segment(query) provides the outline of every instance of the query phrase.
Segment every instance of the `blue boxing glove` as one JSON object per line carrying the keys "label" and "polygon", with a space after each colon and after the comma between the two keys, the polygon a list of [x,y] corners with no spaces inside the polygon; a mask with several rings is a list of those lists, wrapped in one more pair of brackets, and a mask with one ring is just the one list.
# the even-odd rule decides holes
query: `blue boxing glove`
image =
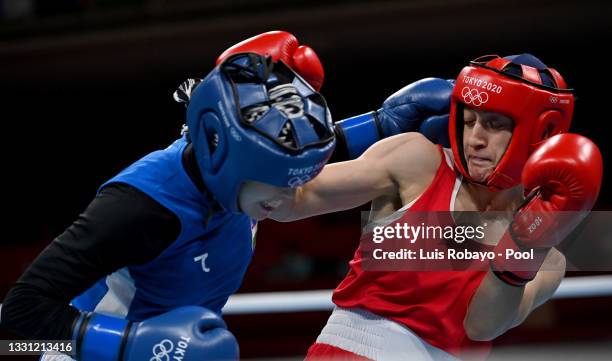
{"label": "blue boxing glove", "polygon": [[372,144],[383,138],[406,132],[420,132],[433,142],[448,147],[449,143],[448,132],[448,114],[450,110],[450,98],[454,85],[454,80],[447,80],[436,78],[426,78],[407,85],[385,100],[381,109],[339,121],[335,125],[335,130],[338,137],[338,148],[342,152],[341,143],[345,144],[346,157],[353,159],[360,155]]}
{"label": "blue boxing glove", "polygon": [[239,356],[238,344],[234,336],[226,329],[226,325],[220,316],[209,310],[198,306],[189,306],[179,308],[158,316],[139,322],[133,323],[127,320],[95,313],[82,316],[77,323],[73,331],[73,337],[76,341],[76,359],[80,361],[111,361],[166,360],[198,361],[217,360],[237,360]]}

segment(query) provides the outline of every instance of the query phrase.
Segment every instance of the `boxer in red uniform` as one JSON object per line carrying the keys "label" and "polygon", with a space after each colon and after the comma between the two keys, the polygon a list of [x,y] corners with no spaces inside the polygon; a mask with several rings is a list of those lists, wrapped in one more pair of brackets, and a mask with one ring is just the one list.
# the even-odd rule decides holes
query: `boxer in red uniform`
{"label": "boxer in red uniform", "polygon": [[[602,174],[602,158],[597,146],[585,137],[568,133],[575,100],[560,74],[530,54],[502,58],[494,56],[480,58],[472,62],[459,74],[451,96],[449,122],[450,150],[435,145],[418,133],[400,134],[376,143],[356,160],[327,165],[317,178],[298,189],[294,202],[282,205],[272,212],[271,218],[283,221],[352,208],[372,200],[372,210],[400,221],[412,211],[498,211],[515,213],[512,220],[505,222],[492,222],[480,247],[500,253],[509,248],[517,250],[533,250],[535,257],[517,264],[498,257],[493,260],[487,270],[465,271],[403,271],[399,272],[365,271],[359,248],[350,264],[350,272],[333,293],[333,301],[337,306],[316,342],[309,350],[307,359],[358,360],[455,360],[459,358],[484,358],[489,350],[491,340],[523,322],[529,313],[552,296],[564,276],[566,259],[555,247],[582,219],[592,207],[598,195]],[[573,211],[570,216],[561,216],[561,211]]]}

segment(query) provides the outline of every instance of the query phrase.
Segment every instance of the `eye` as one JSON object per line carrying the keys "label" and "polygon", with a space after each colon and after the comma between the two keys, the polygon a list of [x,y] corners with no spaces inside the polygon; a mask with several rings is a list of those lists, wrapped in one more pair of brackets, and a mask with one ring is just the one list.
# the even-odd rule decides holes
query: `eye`
{"label": "eye", "polygon": [[493,116],[489,118],[488,118],[486,122],[487,126],[494,130],[512,130],[513,126],[513,122],[510,118],[497,116]]}
{"label": "eye", "polygon": [[498,118],[493,118],[495,119],[490,119],[488,122],[489,126],[494,129],[500,129],[504,127],[503,121]]}
{"label": "eye", "polygon": [[469,119],[469,118],[464,121],[464,125],[469,128],[472,128],[475,124],[476,120],[474,119]]}
{"label": "eye", "polygon": [[465,125],[468,126],[473,125],[477,118],[477,114],[472,110],[466,107],[466,108],[463,109],[463,120]]}

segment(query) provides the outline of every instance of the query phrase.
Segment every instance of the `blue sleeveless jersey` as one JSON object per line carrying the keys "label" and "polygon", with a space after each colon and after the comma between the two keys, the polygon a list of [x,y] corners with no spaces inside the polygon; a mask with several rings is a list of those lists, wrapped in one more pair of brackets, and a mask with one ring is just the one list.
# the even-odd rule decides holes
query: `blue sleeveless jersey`
{"label": "blue sleeveless jersey", "polygon": [[180,306],[197,305],[205,307],[219,314],[229,296],[238,289],[252,257],[256,222],[246,215],[237,215],[217,209],[209,219],[209,210],[212,204],[195,186],[183,168],[182,155],[187,143],[183,137],[165,149],[151,153],[124,170],[101,187],[118,182],[129,184],[150,196],[175,214],[181,222],[181,231],[176,240],[155,259],[145,264],[125,267],[102,279],[72,301],[73,305],[82,311],[93,311],[121,316],[129,320],[138,321],[163,313]]}

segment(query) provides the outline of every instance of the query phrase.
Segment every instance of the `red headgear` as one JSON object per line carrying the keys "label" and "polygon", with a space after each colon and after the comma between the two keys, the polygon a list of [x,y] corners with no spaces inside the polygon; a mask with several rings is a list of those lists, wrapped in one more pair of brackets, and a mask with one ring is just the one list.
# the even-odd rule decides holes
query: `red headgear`
{"label": "red headgear", "polygon": [[[466,179],[473,181],[468,172],[463,150],[463,107],[474,109],[500,113],[514,119],[514,128],[511,140],[504,154],[493,171],[483,183],[490,189],[494,191],[510,188],[520,183],[522,169],[529,156],[541,142],[551,136],[568,131],[573,113],[574,101],[573,90],[568,88],[562,77],[555,69],[535,67],[513,62],[508,58],[502,58],[496,55],[487,55],[474,60],[462,70],[457,79],[451,98],[451,107],[449,121],[449,136],[456,166]],[[551,85],[545,85],[543,78],[550,80]]]}

